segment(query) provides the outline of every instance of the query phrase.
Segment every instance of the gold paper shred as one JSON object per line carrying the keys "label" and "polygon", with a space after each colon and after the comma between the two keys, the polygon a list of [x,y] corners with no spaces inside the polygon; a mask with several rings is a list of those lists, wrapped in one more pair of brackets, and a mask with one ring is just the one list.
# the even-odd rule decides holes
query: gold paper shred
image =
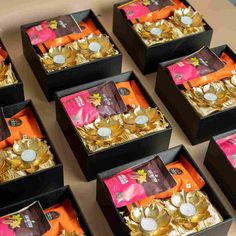
{"label": "gold paper shred", "polygon": [[11,63],[7,65],[3,62],[1,62],[0,65],[0,87],[2,87],[10,85],[17,83],[18,83],[18,82],[13,71],[12,72],[12,67]]}

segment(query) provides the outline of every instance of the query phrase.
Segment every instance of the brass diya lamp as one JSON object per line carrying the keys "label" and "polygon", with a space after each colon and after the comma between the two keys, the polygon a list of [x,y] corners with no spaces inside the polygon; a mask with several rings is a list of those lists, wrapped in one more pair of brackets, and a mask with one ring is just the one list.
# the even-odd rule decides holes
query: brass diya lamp
{"label": "brass diya lamp", "polygon": [[76,50],[70,47],[66,46],[61,46],[57,47],[52,47],[50,48],[48,53],[44,53],[43,55],[39,56],[40,60],[47,71],[50,72],[57,70],[61,70],[66,68],[74,66],[77,64],[76,60],[77,54]]}
{"label": "brass diya lamp", "polygon": [[121,114],[112,116],[107,118],[99,118],[94,122],[90,124],[86,125],[82,127],[78,127],[77,130],[82,139],[82,140],[86,147],[90,152],[93,152],[131,140],[138,138],[141,136],[167,128],[170,125],[166,121],[162,113],[156,108],[148,108],[144,109],[139,107],[132,110],[125,114]]}
{"label": "brass diya lamp", "polygon": [[130,133],[134,134],[138,137],[146,134],[150,132],[154,132],[168,127],[169,126],[168,122],[166,122],[164,117],[162,113],[156,108],[150,108],[150,107],[145,109],[143,108],[138,107],[129,111],[127,114],[123,114],[122,117],[124,127],[130,131]]}
{"label": "brass diya lamp", "polygon": [[236,90],[236,86],[234,85],[235,81],[235,76],[231,77],[233,78],[228,78],[221,81],[214,82],[207,84],[203,86],[196,87],[191,90],[185,91],[183,91],[183,93],[191,104],[195,109],[201,116],[205,116],[217,111],[219,111],[235,106],[236,102],[236,98],[234,98]]}
{"label": "brass diya lamp", "polygon": [[3,87],[9,85],[14,84],[18,82],[13,71],[12,72],[12,67],[11,63],[8,65],[7,65],[3,62],[1,62],[0,65],[0,87]]}
{"label": "brass diya lamp", "polygon": [[119,52],[115,49],[113,44],[110,41],[109,36],[100,34],[99,36],[92,34],[90,34],[90,35],[80,40],[73,42],[73,43],[69,45],[73,48],[87,60],[92,61],[96,59],[103,58],[118,54]]}
{"label": "brass diya lamp", "polygon": [[183,36],[182,32],[177,28],[170,22],[167,20],[161,20],[153,23],[147,22],[143,23],[145,24],[138,23],[133,26],[135,30],[139,35],[147,46],[151,46],[151,45],[168,41],[178,38],[182,36]]}
{"label": "brass diya lamp", "polygon": [[10,148],[3,149],[2,151],[5,157],[7,163],[10,165],[11,169],[17,173],[22,173],[28,174],[33,173],[37,171],[51,167],[55,165],[54,159],[49,147],[46,142],[38,138],[29,138],[25,136],[21,140],[15,141],[12,147]]}
{"label": "brass diya lamp", "polygon": [[197,232],[219,223],[223,221],[223,219],[216,209],[213,206],[210,202],[207,196],[200,191],[194,191],[186,193],[187,192],[183,191],[179,192],[173,194],[170,199],[164,201],[165,208],[171,217],[171,221],[174,226],[175,230],[181,234],[179,235],[188,235],[194,232]]}
{"label": "brass diya lamp", "polygon": [[138,207],[132,206],[132,208],[129,215],[124,217],[126,224],[130,230],[130,235],[133,236],[155,236],[168,235],[173,229],[172,225],[170,224],[171,222],[171,218],[169,214],[167,212],[162,205],[161,201],[155,200],[150,204],[146,207]]}
{"label": "brass diya lamp", "polygon": [[91,151],[93,152],[103,148],[105,148],[128,140],[128,136],[126,131],[122,126],[122,124],[119,119],[119,115],[115,115],[107,118],[99,118],[93,123],[77,128],[78,131],[84,142],[86,147]]}
{"label": "brass diya lamp", "polygon": [[186,8],[181,8],[177,10],[175,10],[173,16],[172,16],[169,18],[172,23],[178,28],[179,28],[184,35],[187,35],[201,32],[205,31],[204,26],[205,24],[201,15],[196,11],[195,11],[190,7]]}

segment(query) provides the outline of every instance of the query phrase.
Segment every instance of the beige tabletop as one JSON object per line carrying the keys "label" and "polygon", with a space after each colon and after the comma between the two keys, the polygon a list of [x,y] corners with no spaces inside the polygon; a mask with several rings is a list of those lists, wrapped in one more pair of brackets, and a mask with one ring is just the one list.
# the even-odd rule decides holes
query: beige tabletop
{"label": "beige tabletop", "polygon": [[[96,181],[86,182],[78,164],[60,128],[56,121],[54,102],[48,103],[23,55],[20,33],[20,25],[56,16],[75,12],[87,9],[92,8],[97,15],[120,49],[123,55],[123,64],[122,71],[134,70],[144,85],[148,90],[170,122],[173,128],[173,132],[170,147],[180,144],[184,144],[197,163],[201,168],[220,197],[222,201],[232,214],[236,216],[235,212],[220,189],[203,164],[204,157],[208,146],[208,142],[203,143],[192,147],[188,140],[178,125],[153,90],[155,81],[156,73],[145,76],[141,74],[137,67],[112,32],[112,5],[119,0],[0,0],[0,33],[4,43],[7,48],[24,83],[24,88],[27,99],[32,99],[51,138],[63,162],[64,166],[65,183],[70,185],[92,230],[96,236],[106,236],[113,235],[95,199],[96,193]],[[218,46],[222,44],[229,44],[235,52],[236,50],[236,39],[235,41],[236,27],[235,21],[236,15],[236,8],[227,0],[188,0],[204,17],[214,30],[213,38],[211,46]],[[236,235],[236,223],[234,222],[228,235],[232,236]]]}

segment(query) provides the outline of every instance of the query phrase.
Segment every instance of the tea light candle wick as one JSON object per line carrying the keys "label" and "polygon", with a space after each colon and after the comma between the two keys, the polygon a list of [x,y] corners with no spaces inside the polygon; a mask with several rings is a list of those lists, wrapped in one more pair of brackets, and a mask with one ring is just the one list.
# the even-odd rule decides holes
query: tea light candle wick
{"label": "tea light candle wick", "polygon": [[99,52],[101,49],[101,45],[100,44],[96,42],[93,42],[89,44],[89,49],[93,52]]}
{"label": "tea light candle wick", "polygon": [[159,28],[155,27],[150,30],[150,31],[152,35],[156,35],[157,36],[162,34],[162,30]]}
{"label": "tea light candle wick", "polygon": [[217,100],[217,96],[213,93],[206,93],[205,95],[204,93],[204,98],[208,101],[213,102]]}
{"label": "tea light candle wick", "polygon": [[191,25],[193,22],[194,21],[190,18],[192,17],[186,16],[182,16],[181,18],[181,22],[186,25]]}
{"label": "tea light candle wick", "polygon": [[144,125],[148,123],[149,119],[146,115],[139,115],[141,116],[137,116],[135,119],[135,123],[138,125]]}
{"label": "tea light candle wick", "polygon": [[187,217],[191,217],[195,215],[196,213],[196,209],[194,205],[190,203],[185,203],[181,204],[180,208],[180,212],[183,216]]}
{"label": "tea light candle wick", "polygon": [[21,155],[21,159],[25,162],[31,162],[35,160],[36,158],[36,153],[35,151],[31,149],[26,149],[28,150],[23,151]]}
{"label": "tea light candle wick", "polygon": [[55,55],[53,58],[53,62],[56,64],[63,65],[65,62],[66,61],[64,56],[62,55]]}
{"label": "tea light candle wick", "polygon": [[142,218],[141,221],[140,225],[143,231],[146,232],[152,232],[157,230],[158,228],[157,222],[152,218]]}
{"label": "tea light candle wick", "polygon": [[102,127],[98,129],[97,132],[98,135],[103,138],[107,138],[111,136],[111,132],[112,133],[110,128],[106,127]]}

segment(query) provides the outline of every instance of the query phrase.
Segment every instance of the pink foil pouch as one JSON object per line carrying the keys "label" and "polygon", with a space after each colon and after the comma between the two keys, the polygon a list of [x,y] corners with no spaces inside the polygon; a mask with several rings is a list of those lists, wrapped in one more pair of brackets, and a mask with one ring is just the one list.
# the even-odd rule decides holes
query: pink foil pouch
{"label": "pink foil pouch", "polygon": [[104,180],[105,183],[111,195],[112,199],[114,203],[117,208],[125,206],[139,200],[141,200],[149,196],[155,195],[162,192],[166,191],[170,189],[176,185],[175,181],[169,172],[166,168],[161,159],[157,156],[151,160],[123,171],[111,177]]}
{"label": "pink foil pouch", "polygon": [[81,33],[82,31],[80,27],[73,17],[72,15],[67,15],[65,16],[60,16],[53,19],[41,22],[40,24],[32,27],[26,30],[26,32],[28,35],[30,39],[32,45],[36,45],[40,43],[42,43],[48,40],[53,40],[60,37],[74,33]]}
{"label": "pink foil pouch", "polygon": [[158,11],[167,6],[173,5],[172,1],[170,0],[153,0],[148,2],[144,0],[140,0],[136,1],[132,1],[129,3],[123,5],[125,6],[120,6],[119,8],[123,10],[125,13],[128,20],[130,20],[138,18],[147,14],[151,12]]}
{"label": "pink foil pouch", "polygon": [[74,125],[74,126],[79,127],[91,123],[96,120],[100,116],[105,117],[114,115],[126,112],[127,108],[122,99],[113,81],[107,83],[73,94],[69,95],[65,97],[61,98],[61,101]]}
{"label": "pink foil pouch", "polygon": [[207,46],[204,47],[198,51],[182,59],[176,63],[171,65],[167,67],[176,85],[178,85],[193,79],[212,73],[217,71],[223,68],[224,64],[217,55],[214,54]]}
{"label": "pink foil pouch", "polygon": [[217,140],[217,143],[226,155],[228,159],[234,168],[236,168],[236,134],[230,136]]}

